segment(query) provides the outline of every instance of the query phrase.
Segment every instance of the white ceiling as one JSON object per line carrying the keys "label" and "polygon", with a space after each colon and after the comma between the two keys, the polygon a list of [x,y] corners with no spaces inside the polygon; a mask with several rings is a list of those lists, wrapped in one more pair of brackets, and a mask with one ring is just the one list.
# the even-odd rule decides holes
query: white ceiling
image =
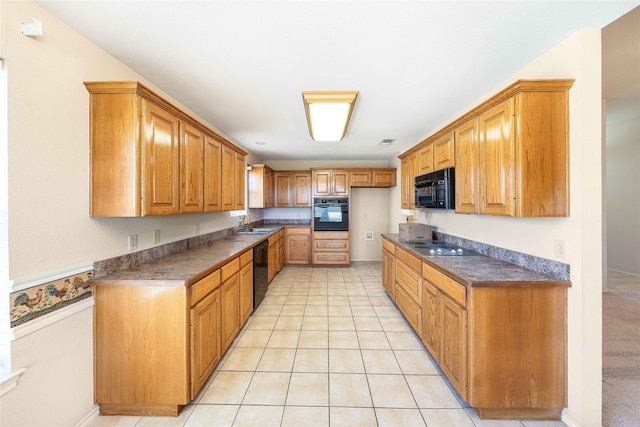
{"label": "white ceiling", "polygon": [[[381,160],[390,158],[411,147],[470,104],[550,48],[582,28],[601,28],[638,5],[639,1],[243,1],[48,1],[39,4],[264,160],[323,159]],[[360,90],[346,138],[340,143],[313,142],[309,136],[300,92],[304,90],[330,90]],[[391,147],[383,147],[378,144],[384,138],[397,139]]]}

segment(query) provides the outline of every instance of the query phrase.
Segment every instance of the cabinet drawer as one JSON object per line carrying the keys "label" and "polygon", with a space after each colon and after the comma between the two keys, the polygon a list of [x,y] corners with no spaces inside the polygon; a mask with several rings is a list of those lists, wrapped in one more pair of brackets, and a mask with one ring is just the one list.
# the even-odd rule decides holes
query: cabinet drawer
{"label": "cabinet drawer", "polygon": [[383,248],[395,255],[395,251],[396,245],[391,242],[385,239],[383,239],[382,242]]}
{"label": "cabinet drawer", "polygon": [[208,294],[219,286],[221,282],[220,279],[220,270],[217,270],[212,273],[197,282],[191,286],[191,304],[192,306],[199,302],[203,298]]}
{"label": "cabinet drawer", "polygon": [[466,286],[459,283],[425,263],[423,263],[422,274],[424,278],[434,285],[458,304],[466,308]]}
{"label": "cabinet drawer", "polygon": [[417,334],[420,336],[422,335],[422,309],[409,295],[405,290],[400,287],[396,288],[396,303]]}
{"label": "cabinet drawer", "polygon": [[398,247],[396,250],[396,258],[404,263],[419,276],[422,266],[422,261],[416,257],[410,254],[406,251]]}
{"label": "cabinet drawer", "polygon": [[239,271],[239,265],[240,257],[238,257],[224,265],[221,269],[221,282],[224,282],[229,278]]}
{"label": "cabinet drawer", "polygon": [[289,226],[286,230],[286,234],[289,235],[309,235],[312,233],[311,232],[310,228],[306,227],[297,227],[289,228]]}
{"label": "cabinet drawer", "polygon": [[422,299],[422,288],[421,284],[422,280],[420,272],[421,272],[421,261],[414,257],[408,254],[400,248],[396,248],[396,283],[400,286],[417,302],[421,303]]}
{"label": "cabinet drawer", "polygon": [[327,231],[323,232],[321,231],[317,231],[315,232],[314,233],[314,239],[334,239],[332,240],[344,239],[348,240],[349,238],[349,232],[347,231],[342,232],[340,231]]}
{"label": "cabinet drawer", "polygon": [[349,252],[316,252],[313,256],[313,264],[350,264]]}
{"label": "cabinet drawer", "polygon": [[314,251],[327,252],[349,252],[349,240],[314,240]]}
{"label": "cabinet drawer", "polygon": [[247,251],[240,256],[240,267],[243,267],[249,263],[252,262],[253,258],[253,252],[254,251],[251,250]]}

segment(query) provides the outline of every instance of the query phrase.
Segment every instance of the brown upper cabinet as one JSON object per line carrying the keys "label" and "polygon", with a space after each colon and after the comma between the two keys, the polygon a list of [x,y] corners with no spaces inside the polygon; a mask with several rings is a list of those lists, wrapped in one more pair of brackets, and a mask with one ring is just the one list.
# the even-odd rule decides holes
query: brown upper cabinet
{"label": "brown upper cabinet", "polygon": [[362,168],[360,169],[349,169],[350,175],[350,187],[361,187],[366,188],[370,187],[379,188],[392,187],[396,185],[396,168]]}
{"label": "brown upper cabinet", "polygon": [[180,122],[180,175],[181,179],[180,186],[180,212],[204,212],[204,145],[205,137],[203,132],[197,128],[182,122]]}
{"label": "brown upper cabinet", "polygon": [[248,208],[268,208],[274,206],[274,172],[269,166],[262,164],[257,164],[255,165],[251,165],[251,169],[248,173],[248,186],[249,190],[248,195]]}
{"label": "brown upper cabinet", "polygon": [[417,176],[440,170],[454,166],[454,136],[453,132],[449,132],[439,138],[427,140],[418,152],[418,165]]}
{"label": "brown upper cabinet", "polygon": [[[569,215],[569,180],[568,93],[574,80],[520,80],[515,83],[436,133],[432,139],[433,147],[434,171],[441,167],[435,163],[439,157],[437,143],[443,140],[442,153],[451,152],[444,140],[452,135],[455,147],[456,212],[514,216],[519,217],[561,217]],[[424,142],[398,157],[402,160],[402,208],[408,207],[411,176],[410,158],[415,155],[425,159],[418,167],[419,174],[427,169],[428,151]]]}
{"label": "brown upper cabinet", "polygon": [[454,131],[456,143],[455,147],[456,167],[456,176],[455,187],[456,185],[455,209],[457,213],[474,213],[478,212],[478,187],[477,183],[478,177],[478,157],[477,150],[478,118],[474,118],[462,124]]}
{"label": "brown upper cabinet", "polygon": [[249,174],[249,208],[256,208],[285,207],[311,207],[310,189],[311,173],[309,170],[305,171],[275,171],[266,165],[252,165]]}
{"label": "brown upper cabinet", "polygon": [[[460,171],[456,167],[456,199],[460,198],[464,201],[477,199],[473,211],[469,203],[457,212],[527,217],[563,217],[569,215],[569,171],[568,92],[574,80],[550,80],[546,81],[520,81],[492,99],[487,106],[477,113],[477,130],[467,135],[467,149],[456,151],[456,163],[468,165]],[[475,168],[468,166],[477,164]]]}
{"label": "brown upper cabinet", "polygon": [[311,207],[311,172],[302,170],[300,171],[276,171],[274,175],[275,177],[275,207]]}
{"label": "brown upper cabinet", "polygon": [[346,170],[320,170],[312,169],[312,178],[313,182],[314,196],[349,196],[350,183],[349,172]]}
{"label": "brown upper cabinet", "polygon": [[[140,100],[144,116],[144,127],[145,131],[141,146],[142,155],[140,160],[143,186],[136,178],[136,171],[130,171],[132,179],[128,184],[129,188],[125,193],[134,197],[128,200],[114,200],[116,207],[121,203],[131,203],[136,212],[134,215],[158,215],[179,213],[179,187],[180,183],[179,164],[179,119],[159,106],[146,100]],[[97,186],[98,193],[105,175],[118,179],[122,176],[114,177],[109,171],[120,172],[110,157],[113,152],[106,146],[115,135],[95,135],[101,142],[91,147],[92,167],[91,176],[93,185],[96,181],[102,181]],[[109,197],[101,198],[95,194],[97,187],[92,185],[91,193],[93,200],[101,204],[106,204],[107,211],[112,203],[112,197],[118,194],[117,187],[109,188]],[[124,149],[121,158],[138,161],[137,149]],[[142,211],[140,212],[139,198],[137,194],[142,186]],[[114,151],[118,151],[122,147],[114,147]],[[99,129],[108,133],[109,129]],[[91,114],[96,111],[92,107]],[[106,137],[103,141],[102,136]]]}
{"label": "brown upper cabinet", "polygon": [[368,187],[381,188],[392,187],[396,185],[396,168],[350,168],[348,169],[312,169],[313,192],[314,196],[349,196],[351,187]]}
{"label": "brown upper cabinet", "polygon": [[414,186],[414,181],[418,167],[418,153],[414,151],[407,156],[401,159],[401,209],[415,209]]}
{"label": "brown upper cabinet", "polygon": [[[244,157],[247,153],[237,147],[137,82],[84,82],[90,94],[90,215],[94,217],[128,217],[240,209],[244,209]],[[233,185],[220,186],[223,179]]]}
{"label": "brown upper cabinet", "polygon": [[[294,170],[272,171],[267,165],[253,165],[249,175],[249,208],[286,207],[312,207],[312,196],[348,196],[352,187],[383,188],[396,186],[396,168],[369,168]],[[271,197],[272,203],[267,203],[268,197]],[[273,179],[267,178],[272,173]]]}

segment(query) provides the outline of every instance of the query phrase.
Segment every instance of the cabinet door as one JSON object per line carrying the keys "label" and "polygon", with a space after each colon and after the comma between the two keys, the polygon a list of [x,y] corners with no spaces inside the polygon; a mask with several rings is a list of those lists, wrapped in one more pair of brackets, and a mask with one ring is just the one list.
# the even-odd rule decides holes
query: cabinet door
{"label": "cabinet door", "polygon": [[439,292],[434,286],[425,279],[423,279],[422,309],[423,313],[422,319],[423,323],[422,332],[422,340],[428,350],[435,359],[439,360],[441,328],[440,323],[440,310],[438,296]]}
{"label": "cabinet door", "polygon": [[179,167],[179,120],[170,113],[150,102],[144,101],[145,121],[145,132],[142,164],[143,188],[143,210],[142,215],[151,215],[174,214],[179,213],[179,188],[180,184]]}
{"label": "cabinet door", "polygon": [[241,268],[239,280],[240,280],[240,328],[244,325],[251,314],[253,310],[253,263],[251,262]]}
{"label": "cabinet door", "polygon": [[276,172],[274,176],[275,196],[275,207],[289,207],[293,206],[291,189],[293,188],[293,178],[291,174],[287,172]]}
{"label": "cabinet door", "polygon": [[245,159],[244,155],[236,152],[234,156],[235,165],[234,170],[234,210],[243,210],[245,206]]}
{"label": "cabinet door", "polygon": [[383,248],[382,261],[382,268],[383,272],[382,275],[383,285],[385,289],[391,298],[391,299],[395,301],[395,255],[387,250]]}
{"label": "cabinet door", "polygon": [[417,175],[423,175],[434,171],[434,156],[433,149],[434,145],[432,141],[418,151],[418,168]]}
{"label": "cabinet door", "polygon": [[231,343],[237,334],[239,330],[239,274],[236,272],[221,285],[221,352],[224,353]]}
{"label": "cabinet door", "polygon": [[396,170],[395,169],[391,170],[382,170],[378,171],[374,170],[373,173],[373,181],[372,186],[376,188],[383,188],[394,187],[396,184]]}
{"label": "cabinet door", "polygon": [[221,166],[222,172],[222,182],[224,183],[222,186],[222,211],[229,211],[234,210],[235,204],[234,198],[235,196],[235,152],[230,148],[223,144]]}
{"label": "cabinet door", "polygon": [[396,304],[407,320],[419,336],[422,335],[422,309],[412,297],[406,292],[404,287],[400,286],[396,286]]}
{"label": "cabinet door", "polygon": [[311,207],[311,176],[310,172],[301,172],[299,173],[295,173],[293,179],[294,188],[292,192],[293,194],[293,205],[296,207]]}
{"label": "cabinet door", "polygon": [[275,199],[274,195],[275,189],[275,176],[273,170],[265,167],[264,186],[264,207],[274,207],[275,203]]}
{"label": "cabinet door", "polygon": [[278,271],[281,271],[284,266],[286,257],[285,254],[285,241],[284,232],[280,232],[282,233],[278,240]]}
{"label": "cabinet door", "polygon": [[402,159],[401,170],[401,207],[405,209],[415,209],[415,204],[414,189],[417,166],[417,153],[412,153],[412,154]]}
{"label": "cabinet door", "polygon": [[479,153],[480,191],[480,213],[498,215],[513,215],[514,201],[514,173],[513,169],[514,159],[514,143],[511,123],[513,114],[513,102],[512,98],[487,111],[479,117]]}
{"label": "cabinet door", "polygon": [[191,398],[193,399],[199,391],[220,359],[220,290],[217,289],[208,295],[191,309]]}
{"label": "cabinet door", "polygon": [[474,118],[460,126],[454,131],[456,143],[455,146],[456,168],[455,175],[455,191],[456,213],[478,213],[478,136],[477,119]]}
{"label": "cabinet door", "polygon": [[439,293],[440,315],[441,342],[439,364],[445,373],[462,397],[467,400],[467,351],[468,347],[467,340],[467,312],[441,293]]}
{"label": "cabinet door", "polygon": [[450,132],[445,135],[437,139],[433,144],[433,160],[434,170],[436,171],[455,166],[454,165],[454,136],[453,132]]}
{"label": "cabinet door", "polygon": [[310,232],[305,235],[287,235],[286,240],[286,264],[310,264],[311,242],[311,237]]}
{"label": "cabinet door", "polygon": [[222,172],[222,144],[213,137],[206,135],[205,138],[204,188],[204,212],[216,212],[222,210],[222,189],[221,184]]}
{"label": "cabinet door", "polygon": [[313,171],[314,196],[331,196],[331,171]]}
{"label": "cabinet door", "polygon": [[180,175],[181,179],[180,194],[180,212],[203,212],[204,208],[204,134],[198,129],[183,122],[180,122]]}
{"label": "cabinet door", "polygon": [[279,261],[279,255],[278,251],[277,240],[273,245],[269,242],[268,255],[268,281],[270,284],[277,273],[278,269],[277,270],[277,265]]}
{"label": "cabinet door", "polygon": [[350,188],[349,185],[349,171],[337,171],[333,170],[331,174],[331,183],[332,195],[337,196],[348,196]]}
{"label": "cabinet door", "polygon": [[350,177],[352,187],[373,187],[373,182],[372,171],[351,171],[351,179]]}

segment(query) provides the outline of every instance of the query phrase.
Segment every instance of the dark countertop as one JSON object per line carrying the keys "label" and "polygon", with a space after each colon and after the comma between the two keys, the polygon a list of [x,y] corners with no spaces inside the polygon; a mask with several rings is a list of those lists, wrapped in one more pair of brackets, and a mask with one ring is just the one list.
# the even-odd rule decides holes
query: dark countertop
{"label": "dark countertop", "polygon": [[135,267],[114,272],[104,277],[92,280],[91,285],[99,285],[116,284],[113,282],[137,282],[141,285],[178,286],[191,285],[223,265],[230,260],[240,255],[284,228],[283,226],[270,225],[269,228],[274,228],[274,231],[268,234],[256,235],[231,235],[226,237],[195,248],[168,255],[139,265]]}
{"label": "dark countertop", "polygon": [[411,245],[399,240],[399,234],[382,234],[382,236],[444,274],[469,287],[490,286],[532,286],[571,287],[571,281],[561,280],[503,261],[480,254],[474,255],[457,256],[427,255],[416,250]]}

